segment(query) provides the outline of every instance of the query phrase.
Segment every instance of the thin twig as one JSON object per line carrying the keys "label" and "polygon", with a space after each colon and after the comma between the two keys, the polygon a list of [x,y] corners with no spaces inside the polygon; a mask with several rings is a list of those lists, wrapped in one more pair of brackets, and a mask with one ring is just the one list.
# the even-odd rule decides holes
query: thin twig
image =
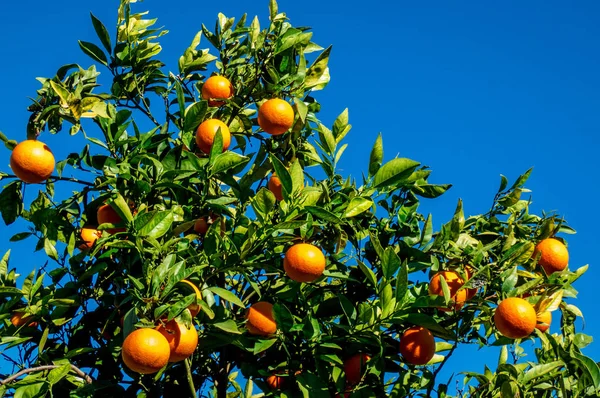
{"label": "thin twig", "polygon": [[[46,365],[38,367],[24,369],[10,376],[3,380],[0,380],[0,386],[5,385],[14,381],[22,375],[37,372],[55,369],[62,367],[59,365]],[[70,364],[71,370],[75,372],[79,376],[83,378],[86,382],[86,383],[90,384],[94,381],[90,376],[74,365]]]}
{"label": "thin twig", "polygon": [[[93,187],[95,186],[95,184],[90,182],[81,180],[72,177],[68,177],[50,176],[52,177],[48,177],[53,181],[66,181],[70,182],[77,183],[88,186]],[[8,174],[4,176],[2,177],[4,178],[18,178],[16,175]]]}
{"label": "thin twig", "polygon": [[187,377],[188,384],[193,397],[197,397],[196,392],[192,376],[191,369],[189,361],[189,358],[184,360],[186,369]]}
{"label": "thin twig", "polygon": [[431,381],[427,390],[427,396],[431,396],[432,391],[435,386],[435,381],[438,375],[448,360],[452,355],[457,347],[459,343],[458,339],[457,339],[448,353],[444,358],[443,360],[433,373],[433,375],[431,379]]}

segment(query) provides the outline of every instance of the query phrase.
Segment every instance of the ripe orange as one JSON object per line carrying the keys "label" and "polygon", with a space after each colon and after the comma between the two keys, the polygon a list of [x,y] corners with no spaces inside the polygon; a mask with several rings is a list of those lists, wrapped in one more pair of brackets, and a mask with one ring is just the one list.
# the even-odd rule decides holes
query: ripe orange
{"label": "ripe orange", "polygon": [[210,76],[205,82],[202,87],[201,92],[202,98],[208,101],[209,106],[218,107],[223,105],[226,101],[216,101],[232,98],[234,91],[232,84],[226,77],[220,76]]}
{"label": "ripe orange", "polygon": [[433,336],[429,330],[420,326],[415,326],[406,330],[401,337],[399,347],[400,352],[407,363],[415,365],[425,365],[432,359],[435,353],[435,341]]}
{"label": "ripe orange", "polygon": [[199,125],[195,137],[198,148],[206,154],[210,153],[214,140],[215,136],[220,127],[223,141],[223,152],[229,148],[231,141],[231,135],[228,126],[220,120],[216,119],[208,119]]}
{"label": "ripe orange", "polygon": [[281,376],[277,376],[276,374],[273,374],[268,377],[265,381],[270,388],[273,389],[278,389],[282,388],[285,382],[285,378]]}
{"label": "ripe orange", "polygon": [[194,231],[200,235],[205,235],[207,232],[209,228],[209,224],[206,217],[202,217],[197,219],[194,225]]}
{"label": "ripe orange", "polygon": [[535,328],[537,323],[536,318],[536,313],[533,307],[530,303],[523,299],[515,297],[510,297],[500,302],[494,314],[494,322],[499,332],[504,336],[515,339],[527,337],[532,333]]}
{"label": "ripe orange", "polygon": [[40,183],[46,180],[51,175],[54,170],[55,163],[55,159],[50,149],[42,142],[35,140],[25,140],[17,145],[13,150],[10,159],[10,166],[15,175],[21,180],[28,183]]}
{"label": "ripe orange", "polygon": [[268,182],[268,188],[274,195],[277,201],[282,201],[283,199],[282,186],[281,182],[279,178],[276,174],[273,174],[270,178]]}
{"label": "ripe orange", "polygon": [[[123,221],[118,213],[108,204],[104,204],[98,208],[97,213],[97,220],[99,224],[108,223],[114,224],[118,225],[123,223]],[[105,231],[111,235],[120,232],[125,232],[128,228],[110,228]]]}
{"label": "ripe orange", "polygon": [[11,316],[10,321],[15,327],[20,327],[26,325],[29,327],[35,328],[38,326],[38,322],[28,322],[31,320],[32,316],[23,317],[24,313],[20,312],[16,312]]}
{"label": "ripe orange", "polygon": [[538,263],[545,271],[549,275],[555,272],[559,272],[563,270],[567,267],[569,259],[569,254],[565,245],[559,240],[552,238],[547,238],[538,243],[534,251],[533,256],[535,259],[540,251],[541,253]]}
{"label": "ripe orange", "polygon": [[155,373],[167,365],[170,355],[170,348],[169,343],[165,336],[155,329],[143,328],[134,331],[126,337],[123,343],[122,350],[122,357],[123,361],[128,368],[133,371],[142,374],[148,374]]}
{"label": "ripe orange", "polygon": [[178,362],[184,360],[194,353],[198,344],[198,333],[192,324],[189,330],[184,324],[172,320],[163,325],[159,325],[157,329],[167,340],[169,345],[170,351],[169,362]]}
{"label": "ripe orange", "polygon": [[305,243],[298,243],[289,248],[285,255],[283,263],[284,269],[288,277],[297,282],[311,282],[319,278],[324,272],[326,264],[326,259],[321,250],[315,246]]}
{"label": "ripe orange", "polygon": [[93,227],[83,227],[80,234],[81,240],[84,242],[79,246],[79,250],[86,251],[92,248],[95,243],[101,236],[102,232]]}
{"label": "ripe orange", "polygon": [[451,308],[446,308],[438,307],[438,309],[444,311],[459,310],[464,304],[468,296],[467,289],[459,290],[465,283],[463,279],[454,271],[440,271],[431,278],[429,285],[429,295],[437,295],[443,297],[444,295],[440,278],[444,278],[449,289],[451,299],[454,304]]}
{"label": "ripe orange", "polygon": [[552,318],[552,314],[550,311],[546,311],[538,315],[536,321],[537,321],[536,328],[542,332],[546,332],[549,328],[551,324]]}
{"label": "ripe orange", "polygon": [[370,356],[364,353],[356,354],[344,361],[344,370],[346,377],[346,381],[347,385],[353,385],[358,384],[361,380],[366,367],[365,365],[371,358]]}
{"label": "ripe orange", "polygon": [[[197,298],[200,299],[202,298],[201,293],[197,286],[188,280],[183,280],[179,282],[183,284],[184,284],[187,289],[185,290],[190,290],[189,287],[195,293]],[[202,307],[198,304],[194,303],[187,307],[190,312],[192,317],[193,317],[197,316],[201,308]]]}
{"label": "ripe orange", "polygon": [[246,326],[250,334],[266,336],[275,333],[277,329],[277,325],[274,318],[273,311],[273,305],[270,303],[262,301],[264,302],[258,302],[254,304],[247,310],[246,315],[247,322]]}
{"label": "ripe orange", "polygon": [[258,125],[267,133],[273,135],[281,135],[288,131],[293,124],[294,118],[294,112],[292,106],[287,102],[281,99],[276,98],[265,101],[259,108],[258,115]]}

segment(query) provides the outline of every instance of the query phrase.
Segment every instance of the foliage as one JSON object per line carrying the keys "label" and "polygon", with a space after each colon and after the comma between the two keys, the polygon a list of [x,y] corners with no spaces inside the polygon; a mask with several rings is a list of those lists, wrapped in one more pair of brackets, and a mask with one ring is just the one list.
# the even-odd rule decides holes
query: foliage
{"label": "foliage", "polygon": [[[360,351],[370,355],[362,382],[348,390],[352,397],[448,396],[449,385],[435,378],[459,344],[503,347],[496,371],[464,374],[464,389],[457,394],[486,397],[567,397],[596,396],[600,388],[600,372],[596,363],[580,352],[592,339],[574,330],[580,309],[566,301],[578,295],[572,284],[585,273],[587,266],[546,276],[532,256],[536,241],[556,234],[575,232],[557,215],[531,215],[524,185],[531,171],[522,175],[510,188],[504,176],[488,213],[465,218],[460,200],[453,218],[434,234],[432,216],[419,213],[420,198],[439,198],[450,186],[429,183],[430,169],[406,157],[384,161],[382,137],[377,138],[361,181],[339,175],[336,166],[348,144],[342,142],[351,129],[347,109],[328,128],[317,118],[321,106],[313,94],[328,85],[330,50],[313,43],[310,28],[292,26],[271,0],[269,23],[262,28],[258,18],[235,20],[220,14],[213,31],[204,26],[180,58],[177,73],[165,73],[158,40],[166,32],[144,13],[134,13],[129,0],[121,0],[116,33],[111,36],[103,23],[91,16],[100,43],[79,42],[81,49],[110,74],[110,89],[99,93],[100,79],[96,66],[64,65],[53,78],[42,79],[26,130],[31,139],[43,134],[84,134],[88,144],[57,164],[57,176],[50,178],[29,205],[23,202],[24,183],[14,179],[0,192],[0,210],[6,225],[21,217],[30,228],[13,236],[12,242],[28,239],[47,254],[50,263],[22,279],[9,264],[9,251],[0,263],[0,337],[5,360],[15,368],[55,365],[0,386],[0,396],[136,396],[190,396],[192,390],[219,397],[256,396],[255,383],[269,396],[329,397],[346,390],[342,361]],[[152,327],[163,317],[197,325],[200,345],[191,359],[168,366],[155,375],[141,376],[125,368],[119,354],[124,337],[137,327]],[[536,361],[523,361],[522,343],[498,335],[493,325],[493,310],[502,298],[524,295],[538,310],[549,309],[561,312],[561,333],[534,333]],[[283,274],[283,254],[294,242],[306,241],[323,249],[328,261],[324,276],[313,283],[295,283]],[[452,299],[445,285],[444,297],[428,296],[427,281],[437,270],[454,269],[466,277],[467,265],[473,275],[464,287],[478,289],[476,296],[457,312],[439,311]],[[398,337],[413,324],[426,327],[437,337],[437,354],[426,367],[406,364],[398,352]],[[260,132],[256,118],[257,107],[272,96],[292,101],[296,119],[289,133],[271,137]],[[108,202],[124,220],[125,232],[107,234],[112,224],[99,225],[105,232],[90,252],[78,250],[82,226],[97,225],[96,210]],[[210,117],[226,121],[235,140],[224,153],[219,133],[209,154],[195,153],[194,133],[199,124]],[[273,303],[278,332],[268,337],[249,335],[244,328],[246,308],[259,300]],[[210,107],[199,95],[209,69],[229,78],[236,94],[220,108]],[[39,322],[41,327],[13,326],[8,319],[19,308]],[[275,172],[281,180],[284,200],[279,203],[266,187],[269,174]],[[79,184],[82,189],[65,198],[54,197],[54,184]],[[195,219],[209,216],[214,221],[204,236],[192,231]],[[271,390],[263,381],[275,372],[288,381],[281,390]],[[184,278],[201,287],[202,300],[180,288]],[[196,302],[202,310],[194,319],[187,307]],[[93,379],[90,384],[70,366],[85,370]],[[214,49],[199,49],[202,36]],[[16,143],[0,135],[9,149]],[[36,185],[27,186],[30,196]]]}

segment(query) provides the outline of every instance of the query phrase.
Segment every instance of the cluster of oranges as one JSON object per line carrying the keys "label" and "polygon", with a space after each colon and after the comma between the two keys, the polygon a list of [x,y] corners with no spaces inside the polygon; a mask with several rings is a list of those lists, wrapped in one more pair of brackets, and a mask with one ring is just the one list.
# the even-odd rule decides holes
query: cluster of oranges
{"label": "cluster of oranges", "polygon": [[[281,99],[274,98],[266,101],[260,105],[258,112],[258,123],[262,130],[271,135],[282,135],[290,129],[294,120],[294,113],[293,109],[289,103]],[[228,126],[222,121],[216,118],[212,118],[202,122],[197,129],[195,138],[198,148],[206,154],[210,153],[216,134],[220,130],[222,138],[223,146],[224,151],[228,149],[231,143],[231,134]],[[209,106],[216,107],[222,106],[225,102],[233,97],[235,91],[233,85],[226,77],[215,75],[207,79],[202,86],[201,93],[202,98],[208,101]]]}
{"label": "cluster of oranges", "polygon": [[[173,319],[169,322],[161,320],[157,327],[137,329],[129,334],[124,340],[121,354],[123,361],[130,370],[143,374],[149,374],[157,372],[169,363],[179,362],[184,360],[194,353],[198,344],[198,333],[193,324],[189,327]],[[180,283],[184,289],[195,293],[197,300],[201,299],[201,293],[197,286],[188,280],[182,280]],[[193,319],[197,316],[201,308],[200,304],[192,303],[188,308]]]}
{"label": "cluster of oranges", "polygon": [[[552,318],[551,312],[544,309],[537,311],[525,298],[511,297],[501,301],[494,313],[494,323],[498,331],[506,337],[516,339],[528,337],[536,328],[542,332],[546,332],[549,328]],[[452,303],[450,307],[438,309],[445,311],[458,310],[476,294],[476,289],[463,288],[466,282],[456,271],[442,271],[435,274],[431,279],[429,285],[429,295],[444,296],[441,280],[443,277],[448,288]],[[567,267],[569,258],[568,251],[562,242],[554,238],[547,238],[538,243],[532,256],[547,275],[562,271]],[[466,267],[467,282],[471,276],[471,268]]]}
{"label": "cluster of oranges", "polygon": [[[510,297],[500,302],[494,314],[494,322],[499,332],[506,337],[515,339],[528,337],[536,328],[542,332],[546,332],[549,329],[552,318],[551,312],[544,309],[537,310],[526,299],[515,297]],[[538,243],[534,250],[533,257],[542,268],[547,275],[563,271],[568,266],[569,256],[567,248],[560,240],[553,238],[547,238]]]}

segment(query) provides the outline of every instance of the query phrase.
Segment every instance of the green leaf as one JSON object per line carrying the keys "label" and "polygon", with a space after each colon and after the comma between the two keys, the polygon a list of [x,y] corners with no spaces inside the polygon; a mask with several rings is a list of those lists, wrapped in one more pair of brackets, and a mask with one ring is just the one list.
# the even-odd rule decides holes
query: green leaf
{"label": "green leaf", "polygon": [[277,1],[275,0],[270,0],[269,4],[270,20],[273,21],[277,15],[278,13],[278,8]]}
{"label": "green leaf", "polygon": [[422,197],[431,199],[439,197],[453,186],[450,184],[441,184],[437,185],[433,184],[422,184],[420,185],[416,185],[412,187],[411,191],[415,194]]}
{"label": "green leaf", "polygon": [[44,241],[44,249],[47,255],[51,258],[57,261],[58,261],[58,253],[55,247],[49,239],[45,238]]}
{"label": "green leaf", "polygon": [[242,333],[238,328],[236,323],[232,320],[226,320],[226,321],[218,323],[214,323],[216,324],[212,325],[226,332],[234,334],[242,334]]}
{"label": "green leaf", "polygon": [[106,56],[102,50],[96,45],[92,43],[79,40],[79,45],[82,50],[85,54],[89,56],[96,61],[101,63],[106,66],[108,66],[108,61]]}
{"label": "green leaf", "polygon": [[50,371],[46,379],[46,381],[52,385],[56,384],[57,383],[61,380],[70,372],[71,368],[70,363],[66,363],[61,366]]}
{"label": "green leaf", "polygon": [[530,381],[543,376],[549,373],[558,368],[565,366],[564,361],[555,361],[549,363],[541,364],[534,366],[525,373],[520,383],[525,384]]}
{"label": "green leaf", "polygon": [[169,211],[158,211],[144,214],[144,219],[145,223],[142,224],[140,228],[137,228],[138,220],[136,218],[136,227],[138,231],[139,236],[143,236],[150,237],[156,239],[162,236],[168,232],[174,220],[173,212]]}
{"label": "green leaf", "polygon": [[330,212],[320,207],[314,206],[305,206],[304,209],[305,212],[308,212],[314,216],[319,218],[325,221],[335,223],[339,223],[342,221],[337,216]]}
{"label": "green leaf", "polygon": [[8,263],[10,256],[11,251],[9,248],[0,261],[0,279],[6,278],[8,270]]}
{"label": "green leaf", "polygon": [[19,387],[15,391],[13,398],[34,398],[41,397],[45,396],[48,386],[44,380],[34,379],[35,380],[21,381]]}
{"label": "green leaf", "polygon": [[414,170],[421,164],[417,162],[406,158],[397,158],[388,162],[381,167],[374,176],[373,185],[374,188],[383,188],[398,184],[411,175]]}
{"label": "green leaf", "polygon": [[211,291],[222,299],[225,300],[242,308],[245,308],[245,306],[241,300],[233,293],[225,289],[217,287],[210,287],[209,290]]}
{"label": "green leaf", "polygon": [[408,266],[406,261],[404,261],[401,266],[396,279],[396,301],[399,303],[403,303],[404,298],[405,298],[408,291]]}
{"label": "green leaf", "polygon": [[593,342],[593,337],[582,333],[577,333],[574,337],[573,341],[574,341],[575,345],[580,349],[584,348]]}
{"label": "green leaf", "polygon": [[183,129],[186,133],[187,132],[195,131],[201,123],[205,116],[208,106],[207,101],[200,101],[193,104],[189,105],[185,111],[185,115]]}
{"label": "green leaf", "polygon": [[572,352],[572,357],[579,362],[579,366],[589,377],[596,391],[600,390],[600,369],[597,363],[593,359],[581,354],[576,352]]}
{"label": "green leaf", "polygon": [[252,206],[255,212],[263,217],[264,217],[274,208],[276,203],[276,199],[272,192],[265,188],[261,188],[257,193],[252,200]]}
{"label": "green leaf", "polygon": [[383,158],[383,147],[382,136],[380,132],[374,144],[370,154],[369,167],[368,171],[370,176],[375,175],[380,168],[382,164]]}
{"label": "green leaf", "polygon": [[329,72],[328,63],[332,47],[330,46],[320,54],[315,60],[306,73],[305,84],[305,89],[308,90],[317,91],[325,88],[330,80],[330,76]]}
{"label": "green leaf", "polygon": [[291,165],[290,170],[290,174],[292,181],[292,193],[294,194],[302,190],[304,186],[304,172],[299,162],[296,159]]}
{"label": "green leaf", "polygon": [[284,164],[277,158],[273,155],[270,155],[270,160],[273,167],[275,171],[282,184],[283,191],[284,197],[286,199],[290,197],[293,191],[293,184],[291,176]]}
{"label": "green leaf", "polygon": [[351,125],[349,125],[349,113],[347,107],[336,119],[333,126],[332,131],[337,144],[344,138],[351,129]]}
{"label": "green leaf", "polygon": [[253,354],[256,355],[264,351],[265,351],[275,344],[278,340],[275,338],[271,339],[262,340],[264,339],[262,339],[257,341],[254,345],[253,350]]}
{"label": "green leaf", "polygon": [[349,218],[354,217],[370,209],[374,204],[374,203],[371,199],[367,199],[362,197],[354,197],[349,203],[343,216]]}
{"label": "green leaf", "polygon": [[400,268],[401,260],[395,252],[393,246],[388,246],[384,251],[384,255],[382,259],[382,264],[383,274],[386,279],[391,279],[396,272]]}
{"label": "green leaf", "polygon": [[112,49],[111,40],[108,32],[106,28],[102,22],[91,13],[90,14],[93,25],[97,35],[103,45],[110,55]]}
{"label": "green leaf", "polygon": [[22,183],[19,181],[13,181],[4,188],[0,194],[0,212],[2,213],[2,217],[6,225],[12,224],[23,212],[23,197],[21,191],[21,187]]}
{"label": "green leaf", "polygon": [[242,167],[246,165],[250,160],[248,157],[240,155],[234,152],[226,151],[228,152],[221,153],[217,155],[212,166],[212,174],[215,175],[219,173],[222,173],[237,167]]}
{"label": "green leaf", "polygon": [[130,222],[134,219],[130,209],[128,204],[120,193],[117,193],[116,197],[111,201],[109,203],[112,208],[118,213],[122,220],[127,220],[125,221]]}

